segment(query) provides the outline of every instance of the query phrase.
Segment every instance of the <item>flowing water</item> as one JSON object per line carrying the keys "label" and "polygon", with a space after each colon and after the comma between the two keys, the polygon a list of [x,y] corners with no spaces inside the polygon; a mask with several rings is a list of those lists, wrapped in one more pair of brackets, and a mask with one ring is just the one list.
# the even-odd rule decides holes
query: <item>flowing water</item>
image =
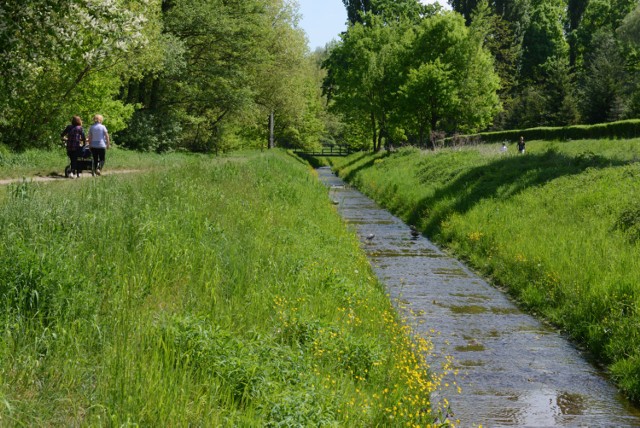
{"label": "flowing water", "polygon": [[[452,356],[458,372],[447,379],[451,386],[442,390],[436,400],[446,397],[453,413],[451,420],[460,420],[459,426],[512,427],[640,427],[640,411],[624,399],[607,379],[581,353],[556,331],[524,313],[503,293],[490,285],[460,262],[448,256],[423,236],[414,237],[407,225],[334,175],[329,168],[319,168],[320,180],[330,188],[330,196],[342,217],[356,230],[378,277],[414,329],[419,333],[430,336],[440,356]],[[453,380],[462,388],[459,394],[453,385]]]}

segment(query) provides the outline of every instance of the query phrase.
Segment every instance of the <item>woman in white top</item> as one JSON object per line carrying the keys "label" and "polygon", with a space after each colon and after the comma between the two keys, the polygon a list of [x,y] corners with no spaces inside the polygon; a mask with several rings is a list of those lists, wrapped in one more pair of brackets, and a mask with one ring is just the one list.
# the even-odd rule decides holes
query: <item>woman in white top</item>
{"label": "woman in white top", "polygon": [[90,128],[88,137],[94,165],[96,175],[101,175],[101,170],[104,165],[106,157],[106,151],[110,146],[110,138],[106,127],[102,124],[104,116],[97,114],[93,118],[94,123]]}

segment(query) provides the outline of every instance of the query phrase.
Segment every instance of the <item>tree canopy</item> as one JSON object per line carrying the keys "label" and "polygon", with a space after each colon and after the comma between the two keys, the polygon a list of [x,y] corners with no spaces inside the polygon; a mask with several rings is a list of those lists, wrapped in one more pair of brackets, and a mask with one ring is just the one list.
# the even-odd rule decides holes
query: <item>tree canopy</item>
{"label": "tree canopy", "polygon": [[349,123],[358,123],[361,130],[366,129],[371,139],[373,150],[379,150],[385,145],[410,143],[429,146],[431,132],[440,131],[453,132],[474,131],[487,126],[500,107],[496,93],[500,82],[493,70],[493,62],[480,37],[466,27],[461,15],[433,10],[430,14],[417,19],[413,16],[398,15],[396,20],[371,12],[362,15],[362,21],[351,26],[342,38],[342,42],[332,49],[325,65],[329,72],[324,86],[332,98],[332,108],[342,114]]}
{"label": "tree canopy", "polygon": [[19,149],[37,145],[51,146],[72,115],[77,114],[86,120],[96,113],[104,114],[105,123],[118,142],[134,148],[153,150],[184,148],[191,150],[208,151],[231,148],[241,135],[245,140],[264,141],[266,118],[273,112],[278,119],[280,144],[318,144],[322,131],[304,121],[319,122],[320,95],[313,87],[313,69],[303,31],[299,28],[296,3],[286,0],[103,0],[89,2],[82,0],[42,0],[28,3],[7,0],[0,9],[0,57],[4,65],[0,71],[0,143]]}
{"label": "tree canopy", "polygon": [[225,151],[238,147],[282,146],[311,148],[320,144],[342,144],[379,149],[386,145],[409,144],[430,145],[434,134],[615,120],[640,116],[640,30],[640,7],[637,0],[449,0],[453,12],[415,0],[343,0],[350,25],[338,41],[317,54],[308,51],[296,0],[41,0],[28,2],[5,0],[0,10],[0,142],[11,148],[52,147],[73,114],[86,120],[100,112],[116,143],[139,150]]}

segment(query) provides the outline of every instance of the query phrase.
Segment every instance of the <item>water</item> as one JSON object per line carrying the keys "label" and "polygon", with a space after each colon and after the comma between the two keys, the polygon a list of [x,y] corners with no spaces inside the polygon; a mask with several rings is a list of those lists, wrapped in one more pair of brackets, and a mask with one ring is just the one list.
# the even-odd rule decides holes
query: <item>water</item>
{"label": "water", "polygon": [[[611,383],[581,353],[556,331],[523,312],[503,293],[490,285],[460,262],[448,256],[423,236],[413,237],[408,226],[359,192],[346,185],[327,168],[319,168],[320,180],[330,188],[329,196],[346,222],[357,231],[377,275],[416,331],[431,337],[440,355],[453,357],[459,372],[448,379],[450,383],[455,380],[462,390],[460,394],[452,387],[444,389],[436,400],[446,396],[460,426],[515,427],[640,427],[640,411],[623,398]],[[428,333],[433,329],[440,333],[436,335]]]}

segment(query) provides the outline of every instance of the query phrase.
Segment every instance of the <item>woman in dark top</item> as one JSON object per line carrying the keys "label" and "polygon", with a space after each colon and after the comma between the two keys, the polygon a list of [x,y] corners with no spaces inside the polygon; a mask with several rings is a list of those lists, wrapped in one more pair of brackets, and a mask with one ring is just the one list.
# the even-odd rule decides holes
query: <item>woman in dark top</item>
{"label": "woman in dark top", "polygon": [[86,145],[86,137],[82,125],[82,119],[78,116],[73,116],[71,124],[67,126],[61,135],[61,138],[66,141],[67,154],[70,160],[71,173],[69,177],[74,179],[74,174],[78,177],[81,175],[77,165],[77,159],[82,146]]}
{"label": "woman in dark top", "polygon": [[519,153],[524,154],[525,152],[525,143],[524,138],[525,137],[521,136],[518,142],[518,149]]}

